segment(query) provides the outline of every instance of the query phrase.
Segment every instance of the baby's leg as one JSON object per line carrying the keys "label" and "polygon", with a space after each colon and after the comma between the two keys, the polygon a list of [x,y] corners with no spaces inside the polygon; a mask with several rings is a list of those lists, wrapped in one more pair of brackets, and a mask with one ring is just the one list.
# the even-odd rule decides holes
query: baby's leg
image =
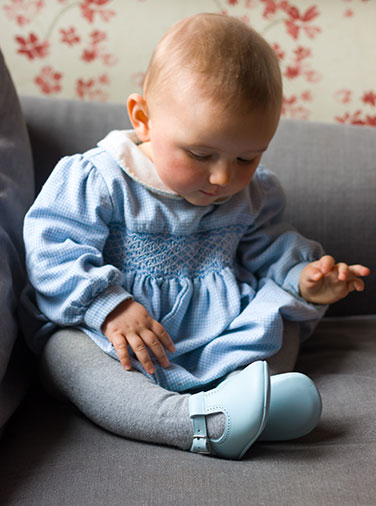
{"label": "baby's leg", "polygon": [[[281,349],[274,355],[266,359],[269,367],[269,371],[271,376],[294,371],[295,366],[299,351],[300,346],[299,333],[299,328],[298,323],[284,320],[284,326],[283,341]],[[239,368],[228,375],[227,379],[236,375],[243,369]]]}
{"label": "baby's leg", "polygon": [[[97,424],[114,433],[128,438],[173,446],[186,450],[192,446],[193,427],[189,412],[188,400],[190,395],[167,391],[154,383],[138,371],[125,371],[119,362],[105,354],[86,334],[78,330],[66,329],[58,332],[49,339],[43,351],[41,359],[41,368],[42,376],[47,388],[69,399],[81,411]],[[208,421],[208,431],[211,437],[218,438],[223,433],[224,427],[223,415],[212,415]]]}
{"label": "baby's leg", "polygon": [[[269,402],[269,376],[266,362],[258,362],[247,367],[230,383],[225,381],[216,389],[196,394],[181,394],[164,390],[138,371],[125,371],[119,362],[105,354],[82,331],[67,329],[58,332],[49,339],[42,353],[41,362],[42,377],[48,389],[68,399],[97,424],[114,433],[128,438],[178,447],[182,449],[206,453],[209,445],[210,453],[228,458],[240,458],[255,440],[264,434],[275,439],[281,433],[284,440],[291,435],[298,437],[306,429],[305,418],[291,433],[290,422],[284,424],[286,430],[280,431],[281,412],[277,409],[276,415],[267,417]],[[281,393],[286,396],[286,386],[296,382],[292,377],[286,382],[283,374],[277,377],[277,388],[271,397],[276,399],[274,408],[270,403],[270,413],[280,406],[279,398]],[[289,367],[285,359],[277,359],[274,372],[280,372],[280,368]],[[288,341],[287,348],[292,344]]]}
{"label": "baby's leg", "polygon": [[299,337],[299,325],[295,322],[284,320],[284,329],[282,346],[278,353],[273,356],[268,358],[267,361],[269,365],[270,374],[273,375],[289,372],[294,370],[299,351],[300,342]]}

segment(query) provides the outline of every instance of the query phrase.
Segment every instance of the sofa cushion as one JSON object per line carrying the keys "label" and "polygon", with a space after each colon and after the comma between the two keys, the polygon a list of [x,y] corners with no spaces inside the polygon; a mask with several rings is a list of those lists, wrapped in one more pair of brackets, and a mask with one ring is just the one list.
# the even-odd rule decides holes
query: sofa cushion
{"label": "sofa cushion", "polygon": [[10,76],[0,50],[0,429],[17,405],[24,390],[23,381],[20,376],[8,365],[15,344],[18,331],[15,314],[17,301],[25,280],[23,261],[22,223],[24,214],[32,200],[34,192],[33,172],[31,150],[25,125],[16,93]]}
{"label": "sofa cushion", "polygon": [[345,506],[368,506],[375,504],[376,484],[374,477],[376,461],[375,419],[376,363],[374,359],[376,351],[376,317],[325,319],[302,351],[296,368],[311,376],[319,387],[323,401],[323,414],[318,427],[308,436],[289,442],[258,443],[251,448],[242,461],[230,461],[197,455],[171,448],[128,440],[114,435],[96,426],[68,404],[59,403],[38,390],[32,391],[7,428],[0,446],[0,504],[19,506],[88,505],[92,506],[115,505],[182,506],[221,505],[242,506],[246,505]]}
{"label": "sofa cushion", "polygon": [[64,156],[83,152],[96,146],[97,142],[105,137],[111,129],[128,129],[132,127],[124,104],[77,101],[64,99],[57,99],[20,96],[21,105],[26,121],[33,150],[35,172],[36,192],[40,191],[41,187],[59,160]]}

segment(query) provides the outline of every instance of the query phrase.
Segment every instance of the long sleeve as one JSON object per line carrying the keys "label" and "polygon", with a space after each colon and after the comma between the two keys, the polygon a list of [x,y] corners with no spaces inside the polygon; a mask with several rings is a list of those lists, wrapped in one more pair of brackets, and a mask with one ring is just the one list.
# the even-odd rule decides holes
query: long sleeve
{"label": "long sleeve", "polygon": [[[300,309],[302,320],[320,320],[328,306],[313,305],[308,303],[300,297],[298,285],[300,274],[305,265],[320,258],[324,253],[322,247],[317,243],[302,236],[290,225],[283,221],[283,215],[285,207],[285,198],[283,190],[275,175],[264,169],[259,169],[256,177],[250,187],[250,198],[255,218],[239,245],[238,254],[238,260],[241,267],[257,278],[258,288],[273,283],[293,296]],[[291,315],[291,307],[285,309],[285,316]],[[295,312],[293,308],[292,312],[295,316]],[[271,286],[271,290],[276,291]]]}
{"label": "long sleeve", "polygon": [[122,288],[123,274],[112,265],[105,265],[103,258],[103,251],[109,232],[109,224],[113,218],[114,206],[104,178],[88,159],[79,154],[61,160],[56,167],[25,218],[24,229],[27,268],[30,281],[36,292],[36,299],[42,313],[51,321],[61,326],[83,325],[99,330],[106,316],[121,302],[132,296]]}

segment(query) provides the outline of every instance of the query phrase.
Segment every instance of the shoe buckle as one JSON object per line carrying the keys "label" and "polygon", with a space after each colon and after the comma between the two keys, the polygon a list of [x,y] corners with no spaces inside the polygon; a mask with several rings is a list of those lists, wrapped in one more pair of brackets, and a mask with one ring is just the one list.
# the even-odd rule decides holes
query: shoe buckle
{"label": "shoe buckle", "polygon": [[211,453],[210,442],[207,433],[206,421],[206,417],[203,413],[203,409],[204,407],[199,404],[195,406],[193,402],[198,403],[203,402],[203,395],[197,394],[190,397],[190,416],[192,420],[193,426],[193,441],[191,449],[192,452],[201,454],[210,455]]}
{"label": "shoe buckle", "polygon": [[205,455],[209,455],[211,454],[210,443],[208,438],[207,435],[195,434],[193,436],[192,452]]}

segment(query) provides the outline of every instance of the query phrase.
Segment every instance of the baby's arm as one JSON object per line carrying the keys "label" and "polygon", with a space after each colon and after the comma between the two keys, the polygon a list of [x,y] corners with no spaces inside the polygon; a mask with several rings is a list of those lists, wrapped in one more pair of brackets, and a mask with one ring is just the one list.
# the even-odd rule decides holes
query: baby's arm
{"label": "baby's arm", "polygon": [[128,344],[134,352],[148,374],[155,374],[155,367],[148,352],[148,348],[157,359],[162,367],[169,367],[169,361],[165,351],[165,347],[171,352],[175,352],[175,347],[170,337],[160,323],[153,319],[142,305],[133,300],[127,300],[122,303],[109,314],[102,326],[102,331],[107,338],[113,345],[122,365],[127,370],[131,370],[131,364],[128,351]]}
{"label": "baby's arm", "polygon": [[51,174],[25,218],[24,233],[27,266],[29,278],[35,289],[39,309],[49,320],[62,327],[80,325],[99,330],[106,316],[123,301],[132,297],[123,287],[123,275],[119,269],[104,262],[102,251],[109,233],[108,224],[113,218],[113,208],[108,189],[101,175],[89,160],[77,155],[61,160]]}
{"label": "baby's arm", "polygon": [[169,337],[161,325],[152,319],[144,307],[133,301],[132,294],[123,289],[123,274],[117,267],[104,261],[103,249],[109,234],[109,222],[120,222],[117,211],[123,207],[120,201],[113,205],[108,186],[101,174],[87,158],[78,155],[61,160],[47,181],[25,219],[24,234],[29,277],[35,289],[39,307],[48,319],[62,327],[80,325],[103,332],[113,345],[124,367],[129,368],[130,364],[127,346],[131,347],[147,371],[153,374],[154,368],[146,348],[151,350],[163,367],[169,364],[164,348],[173,351],[174,347]]}
{"label": "baby's arm", "polygon": [[367,276],[371,273],[367,267],[360,265],[348,265],[344,263],[340,263],[336,264],[334,258],[326,254],[319,260],[306,265],[301,272],[299,282],[300,295],[308,302],[318,304],[330,304],[336,302],[345,297],[354,290],[359,291],[364,291],[364,282],[360,277]]}

